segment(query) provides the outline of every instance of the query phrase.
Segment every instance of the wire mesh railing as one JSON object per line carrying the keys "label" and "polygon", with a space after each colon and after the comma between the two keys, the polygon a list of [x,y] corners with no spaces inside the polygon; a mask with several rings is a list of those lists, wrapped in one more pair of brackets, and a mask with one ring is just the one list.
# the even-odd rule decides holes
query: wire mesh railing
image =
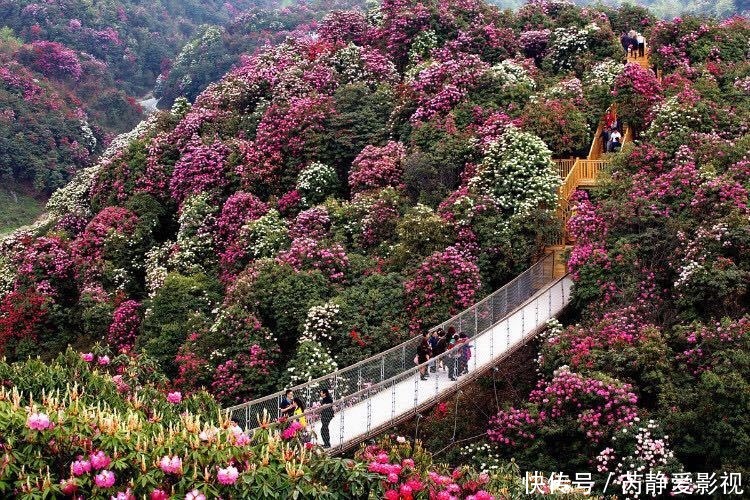
{"label": "wire mesh railing", "polygon": [[[324,376],[290,388],[294,394],[308,405],[318,400],[320,389],[329,389],[335,403],[345,399],[351,402],[353,397],[364,397],[383,382],[397,378],[405,373],[412,373],[418,345],[421,341],[420,335],[381,353]],[[453,327],[458,334],[464,333],[470,339],[498,322],[548,284],[554,280],[554,255],[547,255],[511,281],[479,302],[437,326],[445,331]],[[251,428],[257,425],[259,415],[267,414],[272,420],[281,417],[281,405],[285,390],[225,409],[229,418],[245,428]]]}

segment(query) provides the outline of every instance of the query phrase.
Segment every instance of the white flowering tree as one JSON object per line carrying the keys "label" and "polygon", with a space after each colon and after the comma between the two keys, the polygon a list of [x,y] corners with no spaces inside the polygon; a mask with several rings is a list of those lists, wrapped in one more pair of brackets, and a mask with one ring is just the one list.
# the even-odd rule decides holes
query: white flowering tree
{"label": "white flowering tree", "polygon": [[300,339],[294,358],[289,363],[287,369],[289,382],[291,386],[306,382],[325,375],[337,370],[338,366],[328,350],[317,341],[303,335]]}
{"label": "white flowering tree", "polygon": [[556,201],[560,180],[554,169],[551,152],[540,138],[511,126],[507,128],[501,138],[490,146],[474,177],[469,182],[470,189],[477,194],[488,196],[493,199],[500,208],[509,215],[527,213],[541,207],[553,208]]}
{"label": "white flowering tree", "polygon": [[298,177],[296,187],[302,198],[303,203],[309,206],[312,206],[322,202],[329,196],[335,194],[339,186],[339,180],[336,172],[334,168],[318,162],[311,164],[301,171]]}
{"label": "white flowering tree", "polygon": [[243,230],[248,232],[250,242],[249,247],[250,254],[255,258],[268,257],[273,257],[283,248],[289,244],[288,226],[286,221],[282,218],[277,210],[273,209],[268,211],[265,215],[243,227]]}
{"label": "white flowering tree", "polygon": [[330,301],[320,306],[312,306],[308,311],[304,326],[303,336],[317,342],[328,342],[332,340],[332,332],[342,324],[338,317],[340,309],[339,305]]}
{"label": "white flowering tree", "polygon": [[189,197],[184,203],[179,218],[179,228],[177,236],[177,251],[170,258],[169,266],[183,273],[188,274],[208,271],[210,267],[217,264],[214,238],[213,237],[218,209],[210,200],[206,193],[201,193]]}

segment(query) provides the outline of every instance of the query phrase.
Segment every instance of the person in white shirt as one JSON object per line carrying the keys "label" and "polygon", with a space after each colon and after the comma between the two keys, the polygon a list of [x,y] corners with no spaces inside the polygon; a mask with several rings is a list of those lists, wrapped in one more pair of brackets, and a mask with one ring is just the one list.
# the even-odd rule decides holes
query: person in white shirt
{"label": "person in white shirt", "polygon": [[620,148],[621,144],[622,137],[619,130],[615,129],[611,132],[607,146],[607,152],[614,152]]}

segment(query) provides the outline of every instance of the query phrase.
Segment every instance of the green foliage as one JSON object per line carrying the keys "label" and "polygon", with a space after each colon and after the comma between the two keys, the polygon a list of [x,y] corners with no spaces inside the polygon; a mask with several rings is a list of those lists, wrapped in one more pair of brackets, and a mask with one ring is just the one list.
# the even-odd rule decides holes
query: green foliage
{"label": "green foliage", "polygon": [[137,347],[155,359],[166,374],[171,376],[177,372],[174,359],[179,347],[185,340],[189,332],[190,319],[197,314],[208,314],[221,300],[219,283],[213,278],[200,274],[185,276],[175,273],[170,273],[154,296],[147,304],[147,311],[142,325],[143,333],[138,339]]}

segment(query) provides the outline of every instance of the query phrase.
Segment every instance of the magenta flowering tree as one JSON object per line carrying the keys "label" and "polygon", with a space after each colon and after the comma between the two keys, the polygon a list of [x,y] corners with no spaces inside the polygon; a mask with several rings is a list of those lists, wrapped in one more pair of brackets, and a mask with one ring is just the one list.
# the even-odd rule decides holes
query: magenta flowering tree
{"label": "magenta flowering tree", "polygon": [[289,230],[289,236],[293,239],[305,237],[313,239],[322,239],[327,235],[331,226],[331,220],[327,209],[323,206],[319,206],[300,212],[293,222]]}
{"label": "magenta flowering tree", "polygon": [[218,140],[206,145],[198,136],[193,136],[185,148],[180,158],[175,165],[169,186],[172,197],[180,203],[190,195],[205,192],[215,194],[223,189],[227,183],[226,170],[226,160],[230,150]]}
{"label": "magenta flowering tree", "polygon": [[528,446],[535,441],[549,439],[558,439],[558,429],[565,429],[565,432],[573,431],[581,434],[580,442],[593,449],[605,439],[611,438],[613,434],[632,423],[638,415],[637,403],[638,399],[631,386],[611,379],[599,377],[588,377],[572,371],[565,366],[555,371],[551,380],[539,382],[536,389],[531,392],[527,405],[523,408],[514,408],[500,412],[492,419],[488,435],[492,440],[514,448]]}
{"label": "magenta flowering tree", "polygon": [[327,245],[309,237],[301,237],[293,240],[290,249],[278,255],[277,262],[284,264],[288,264],[297,271],[312,270],[319,270],[332,281],[339,282],[344,281],[349,263],[348,258],[343,247],[338,244]]}
{"label": "magenta flowering tree", "polygon": [[389,186],[399,188],[403,187],[402,181],[403,173],[403,163],[405,155],[405,146],[398,142],[390,141],[384,146],[380,147],[369,145],[364,148],[354,160],[348,179],[350,189],[354,193],[375,189],[381,189]]}
{"label": "magenta flowering tree", "polygon": [[51,41],[41,40],[35,41],[29,46],[24,46],[19,53],[20,60],[28,64],[33,68],[48,77],[66,79],[79,80],[82,74],[82,66],[76,53],[61,43]]}
{"label": "magenta flowering tree", "polygon": [[75,272],[76,262],[69,242],[64,240],[58,236],[46,236],[33,241],[27,241],[23,252],[16,254],[17,270],[16,287],[32,285],[64,300],[66,293],[73,293],[71,289],[75,290]]}
{"label": "magenta flowering tree", "polygon": [[218,242],[221,247],[228,247],[235,241],[241,228],[247,223],[256,220],[268,211],[267,205],[254,195],[250,193],[240,191],[231,195],[225,202],[223,206],[217,222],[218,234]]}
{"label": "magenta flowering tree", "polygon": [[444,251],[433,253],[421,264],[414,274],[405,284],[407,309],[410,319],[410,328],[413,333],[419,333],[426,327],[436,324],[473,304],[477,294],[481,288],[481,280],[478,266],[472,257],[454,247],[448,247]]}
{"label": "magenta flowering tree", "polygon": [[489,65],[481,60],[477,55],[460,52],[456,54],[451,54],[447,51],[441,53],[439,58],[418,74],[411,85],[416,97],[418,108],[411,117],[411,121],[415,123],[428,120],[437,115],[444,115],[453,109],[468,93],[478,82],[481,76],[489,69]]}
{"label": "magenta flowering tree", "polygon": [[119,305],[115,310],[112,317],[112,321],[109,327],[107,338],[108,345],[116,351],[126,353],[130,351],[134,345],[137,337],[141,322],[141,307],[140,303],[134,300],[126,300]]}
{"label": "magenta flowering tree", "polygon": [[273,102],[265,111],[257,127],[254,141],[241,142],[239,146],[245,160],[234,169],[240,177],[244,187],[249,190],[265,189],[270,192],[279,193],[292,186],[297,175],[301,169],[315,159],[315,148],[309,145],[323,129],[323,122],[331,113],[332,102],[328,97],[314,94],[306,97],[293,97],[285,104]]}
{"label": "magenta flowering tree", "polygon": [[648,126],[653,118],[652,112],[655,105],[661,101],[663,97],[661,85],[653,71],[646,69],[635,63],[628,63],[623,72],[615,79],[613,93],[618,112],[623,121],[641,131]]}
{"label": "magenta flowering tree", "polygon": [[538,61],[539,60],[544,57],[549,43],[551,33],[549,29],[543,29],[541,30],[530,30],[522,32],[519,38],[519,43],[526,57],[532,58]]}
{"label": "magenta flowering tree", "polygon": [[369,28],[367,20],[361,12],[353,11],[338,11],[332,12],[324,17],[317,30],[318,36],[323,40],[332,43],[344,43],[353,42],[358,45],[363,45],[367,40]]}

